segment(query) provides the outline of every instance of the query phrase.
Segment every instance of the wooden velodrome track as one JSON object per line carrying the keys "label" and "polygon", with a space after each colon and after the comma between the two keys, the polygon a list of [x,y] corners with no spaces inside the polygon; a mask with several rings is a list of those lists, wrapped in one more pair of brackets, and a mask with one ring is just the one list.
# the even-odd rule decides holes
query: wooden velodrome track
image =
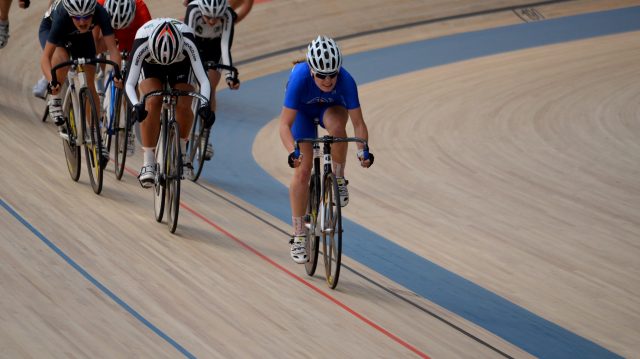
{"label": "wooden velodrome track", "polygon": [[[35,2],[26,12],[13,5],[10,44],[0,52],[0,199],[2,203],[0,241],[0,358],[51,357],[130,358],[186,357],[217,358],[290,357],[393,358],[418,356],[438,358],[555,357],[640,357],[640,165],[640,37],[638,32],[622,32],[492,55],[414,71],[362,85],[359,91],[377,163],[369,170],[360,170],[351,156],[348,171],[352,201],[343,213],[347,218],[545,321],[542,337],[567,339],[547,348],[528,346],[527,340],[504,335],[492,324],[452,308],[459,298],[432,300],[348,256],[337,291],[326,290],[322,276],[306,277],[303,268],[290,261],[285,237],[290,222],[252,205],[251,197],[263,195],[237,188],[227,193],[228,182],[212,180],[202,185],[184,182],[180,224],[175,236],[153,220],[151,193],[140,188],[134,175],[142,161],[140,151],[128,161],[129,173],[118,183],[109,167],[102,196],[93,195],[85,173],[77,184],[69,180],[60,143],[52,124],[39,122],[43,101],[31,97],[31,86],[39,76],[36,31],[44,5]],[[640,5],[640,1],[571,1],[538,6],[528,11],[484,11],[530,3],[526,1],[402,1],[393,5],[383,0],[353,1],[274,0],[257,4],[245,21],[238,25],[233,52],[247,91],[251,80],[289,68],[291,61],[301,56],[303,44],[320,32],[346,38],[340,43],[347,55],[446,35],[519,24],[540,17],[550,19]],[[245,139],[260,166],[284,184],[290,176],[273,121],[269,117],[254,141]],[[152,16],[181,16],[183,8],[173,0],[151,1]],[[457,282],[424,282],[423,286],[457,286]],[[224,121],[224,103],[221,95],[220,123]],[[215,156],[225,156],[225,149],[218,145]],[[221,172],[220,161],[207,164]],[[381,28],[385,31],[348,37]]]}

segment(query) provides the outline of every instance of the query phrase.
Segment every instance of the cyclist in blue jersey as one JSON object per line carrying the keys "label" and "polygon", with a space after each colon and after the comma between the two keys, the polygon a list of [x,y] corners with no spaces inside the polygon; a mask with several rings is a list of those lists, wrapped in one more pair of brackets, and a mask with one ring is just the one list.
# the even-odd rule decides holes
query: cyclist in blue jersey
{"label": "cyclist in blue jersey", "polygon": [[[306,263],[308,259],[305,247],[306,233],[303,217],[306,211],[308,196],[307,192],[312,166],[313,151],[311,143],[300,144],[300,156],[296,157],[294,150],[294,140],[301,138],[313,138],[319,136],[315,131],[315,119],[319,119],[319,124],[333,137],[347,137],[346,126],[350,117],[356,137],[368,140],[368,133],[359,102],[356,82],[346,70],[341,67],[342,57],[339,48],[333,39],[325,36],[319,36],[307,46],[306,62],[297,63],[292,70],[287,85],[283,107],[280,117],[279,133],[283,144],[290,153],[288,159],[289,165],[295,168],[289,189],[292,212],[293,234],[291,242],[291,257],[297,263]],[[344,177],[347,149],[347,143],[336,143],[332,145],[333,168],[338,182],[341,205],[345,206],[349,201],[347,186],[348,182]],[[362,166],[367,168],[373,164],[373,155],[369,152],[369,157],[364,158],[363,144],[358,144],[357,156]]]}

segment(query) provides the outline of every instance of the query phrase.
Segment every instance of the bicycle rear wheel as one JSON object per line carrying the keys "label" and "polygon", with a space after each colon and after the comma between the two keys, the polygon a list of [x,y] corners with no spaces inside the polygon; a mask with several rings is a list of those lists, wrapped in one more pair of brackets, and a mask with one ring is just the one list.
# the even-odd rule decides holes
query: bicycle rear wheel
{"label": "bicycle rear wheel", "polygon": [[114,148],[115,156],[114,160],[115,164],[115,171],[116,179],[121,180],[123,175],[127,156],[128,139],[130,131],[130,107],[123,91],[118,89],[116,92],[116,99],[114,107],[114,115],[115,115],[113,127],[115,131],[114,142]]}
{"label": "bicycle rear wheel", "polygon": [[316,234],[316,231],[318,219],[318,212],[320,197],[320,188],[319,177],[312,173],[309,188],[307,211],[304,221],[308,221],[306,244],[306,250],[309,257],[309,261],[305,265],[306,272],[309,276],[313,276],[317,266],[319,238]]}
{"label": "bicycle rear wheel", "polygon": [[324,218],[324,226],[322,230],[323,253],[327,283],[330,288],[334,290],[337,285],[339,277],[341,264],[342,244],[342,234],[341,211],[339,194],[337,182],[334,173],[328,173],[324,179],[324,189],[322,199],[321,214]]}
{"label": "bicycle rear wheel", "polygon": [[63,138],[63,145],[67,166],[70,176],[73,181],[78,181],[81,173],[81,156],[80,147],[77,142],[78,136],[77,137],[76,119],[70,97],[65,100],[66,106],[64,110],[65,121],[65,125],[67,133],[67,138]]}
{"label": "bicycle rear wheel", "polygon": [[201,174],[204,166],[204,156],[208,142],[210,130],[205,128],[204,124],[201,118],[197,114],[193,124],[188,143],[187,152],[193,166],[193,175],[188,179],[194,182],[196,182]]}
{"label": "bicycle rear wheel", "polygon": [[179,130],[177,122],[172,122],[168,135],[166,163],[166,191],[167,217],[167,223],[171,233],[175,233],[177,227],[180,201],[180,188],[182,172],[182,156],[180,148],[180,143]]}
{"label": "bicycle rear wheel", "polygon": [[[156,176],[154,184],[154,208],[155,218],[157,222],[161,222],[164,214],[166,191],[166,175],[167,171],[165,158],[167,153],[167,131],[164,127],[165,120],[161,118],[160,138],[156,147]],[[164,112],[161,116],[167,116]]]}
{"label": "bicycle rear wheel", "polygon": [[[89,177],[93,190],[97,194],[101,194],[103,183],[103,170],[107,160],[102,157],[102,143],[100,133],[99,120],[97,114],[94,98],[88,89],[83,89],[79,95],[82,113],[80,118],[86,124],[86,128],[88,132],[87,136],[89,140],[85,144],[85,154]],[[87,110],[89,110],[89,118],[86,120]]]}

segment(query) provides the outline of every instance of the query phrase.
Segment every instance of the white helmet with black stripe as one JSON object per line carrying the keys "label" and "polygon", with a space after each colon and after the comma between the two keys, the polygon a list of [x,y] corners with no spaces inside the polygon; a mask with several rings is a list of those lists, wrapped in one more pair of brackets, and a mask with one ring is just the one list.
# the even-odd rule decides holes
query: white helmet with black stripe
{"label": "white helmet with black stripe", "polygon": [[177,20],[167,20],[158,24],[149,38],[148,44],[151,57],[158,63],[164,65],[168,65],[173,63],[183,50],[183,34],[176,26]]}
{"label": "white helmet with black stripe", "polygon": [[342,60],[340,49],[334,40],[324,35],[320,35],[308,45],[308,50],[306,56],[307,62],[314,73],[317,73],[327,75],[333,74],[338,72],[341,66]]}
{"label": "white helmet with black stripe", "polygon": [[222,17],[228,5],[227,0],[195,0],[198,6],[203,15],[209,17],[213,18],[217,18]]}
{"label": "white helmet with black stripe", "polygon": [[133,20],[135,16],[136,9],[136,5],[135,0],[105,0],[104,7],[109,14],[111,18],[111,23],[114,29],[121,29],[125,28],[130,25]]}
{"label": "white helmet with black stripe", "polygon": [[70,16],[86,16],[91,15],[94,13],[96,5],[96,0],[63,0],[62,2],[64,7]]}

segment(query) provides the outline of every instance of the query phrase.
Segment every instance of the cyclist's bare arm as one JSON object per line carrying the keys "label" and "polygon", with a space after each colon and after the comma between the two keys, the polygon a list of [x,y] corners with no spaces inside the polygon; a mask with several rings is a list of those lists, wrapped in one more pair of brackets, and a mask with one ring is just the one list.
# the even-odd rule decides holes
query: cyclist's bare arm
{"label": "cyclist's bare arm", "polygon": [[[368,132],[366,124],[365,124],[361,108],[357,106],[357,108],[349,110],[348,111],[349,116],[351,120],[354,130],[355,137],[361,138],[368,142]],[[360,143],[357,143],[358,149],[363,149],[364,145]]]}
{"label": "cyclist's bare arm", "polygon": [[291,131],[292,126],[296,118],[297,110],[288,108],[283,106],[282,111],[280,116],[279,131],[280,136],[282,143],[287,151],[288,152],[294,151],[294,140]]}
{"label": "cyclist's bare arm", "polygon": [[236,23],[241,21],[248,15],[252,8],[254,1],[255,0],[230,0],[229,2],[230,6],[234,9],[237,15]]}
{"label": "cyclist's bare arm", "polygon": [[[355,137],[361,138],[368,142],[368,130],[363,118],[362,111],[360,107],[354,109],[348,110],[349,115],[354,129]],[[356,143],[359,151],[358,157],[360,160],[361,166],[367,168],[371,166],[373,162],[372,158],[365,160],[361,158],[361,154],[364,149],[364,145],[361,143]]]}
{"label": "cyclist's bare arm", "polygon": [[[110,59],[114,62],[118,64],[122,63],[121,55],[119,51],[115,40],[115,36],[113,34],[111,35],[103,36],[104,43],[109,53]],[[116,87],[121,88],[123,87],[122,79],[114,79],[114,84],[115,82]]]}
{"label": "cyclist's bare arm", "polygon": [[[47,41],[41,57],[41,69],[48,82],[52,82],[51,73],[52,65],[51,61],[57,46],[51,42]],[[57,94],[56,90],[53,94]]]}

